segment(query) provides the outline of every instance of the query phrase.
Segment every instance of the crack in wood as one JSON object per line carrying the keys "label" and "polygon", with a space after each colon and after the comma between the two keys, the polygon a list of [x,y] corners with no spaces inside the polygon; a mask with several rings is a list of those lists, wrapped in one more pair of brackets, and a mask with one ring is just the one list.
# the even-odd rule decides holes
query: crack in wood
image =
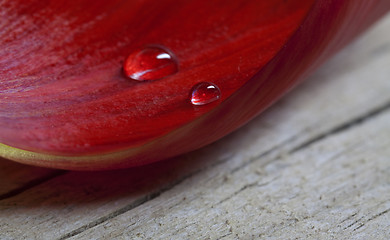
{"label": "crack in wood", "polygon": [[66,173],[68,171],[59,170],[57,171],[53,171],[52,173],[48,174],[45,176],[32,180],[24,185],[21,186],[5,193],[0,195],[0,201],[13,197],[22,193],[30,189],[46,182],[62,175]]}
{"label": "crack in wood", "polygon": [[228,159],[222,159],[215,163],[210,166],[207,166],[189,174],[178,180],[177,181],[167,185],[159,190],[140,198],[125,206],[104,216],[99,218],[72,231],[58,238],[58,240],[65,240],[80,234],[85,231],[101,224],[120,215],[121,215],[138,207],[145,203],[158,197],[165,192],[168,191],[178,185],[202,171],[211,167],[214,167],[221,164]]}
{"label": "crack in wood", "polygon": [[367,222],[371,221],[389,212],[390,212],[390,208],[388,209],[387,209],[373,216],[367,220]]}
{"label": "crack in wood", "polygon": [[[342,132],[357,126],[377,116],[390,109],[390,102],[389,102],[363,115],[342,124],[333,128],[326,132],[316,136],[304,142],[288,151],[287,154],[293,154],[311,145],[327,138],[331,136]],[[258,155],[253,157],[248,161],[241,165],[233,169],[230,173],[232,174],[253,163],[260,159],[270,155],[289,143],[295,141],[299,136],[295,135],[269,149]],[[267,162],[271,162],[276,159],[280,158],[280,154],[279,154]]]}
{"label": "crack in wood", "polygon": [[371,221],[372,221],[381,216],[389,212],[390,212],[390,208],[387,209],[379,213],[374,215],[365,221],[360,223],[358,227],[357,225],[357,227],[352,230],[355,231],[361,228],[366,224]]}
{"label": "crack in wood", "polygon": [[343,230],[345,230],[355,225],[361,221],[359,220],[361,220],[365,217],[360,217],[360,218],[356,220],[352,223],[345,227]]}
{"label": "crack in wood", "polygon": [[330,136],[337,134],[350,129],[359,125],[377,116],[390,109],[390,102],[387,102],[387,103],[379,107],[374,109],[363,115],[349,121],[332,129],[313,138],[308,140],[309,141],[304,142],[290,151],[289,153],[291,154],[299,151],[308,147],[308,146],[325,139],[329,137]]}
{"label": "crack in wood", "polygon": [[357,215],[359,213],[356,212],[346,218],[339,223],[341,224],[351,219]]}
{"label": "crack in wood", "polygon": [[130,210],[135,208],[150,200],[154,199],[162,194],[163,191],[159,191],[145,196],[136,200],[132,203],[113,212],[109,214],[99,218],[96,220],[82,226],[58,238],[58,240],[61,240],[68,239],[77,235],[83,232],[88,229],[92,228],[101,224],[115,217],[125,213]]}

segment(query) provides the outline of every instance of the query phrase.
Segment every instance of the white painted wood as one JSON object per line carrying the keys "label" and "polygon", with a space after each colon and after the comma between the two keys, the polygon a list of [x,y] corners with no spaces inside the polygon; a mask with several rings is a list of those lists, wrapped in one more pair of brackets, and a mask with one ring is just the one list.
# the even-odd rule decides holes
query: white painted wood
{"label": "white painted wood", "polygon": [[69,172],[22,192],[16,196],[0,201],[0,239],[173,239],[251,239],[255,238],[276,239],[389,239],[390,211],[390,81],[390,15],[373,29],[325,65],[307,81],[266,112],[243,128],[220,141],[205,148],[161,163],[134,169],[97,173]]}

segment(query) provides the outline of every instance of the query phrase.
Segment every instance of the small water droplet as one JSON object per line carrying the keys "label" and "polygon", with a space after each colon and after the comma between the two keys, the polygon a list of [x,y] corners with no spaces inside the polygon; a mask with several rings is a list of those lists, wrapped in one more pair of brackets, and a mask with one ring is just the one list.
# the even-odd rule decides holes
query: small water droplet
{"label": "small water droplet", "polygon": [[124,72],[126,76],[134,80],[141,81],[151,80],[155,80],[160,79],[173,74],[178,71],[178,64],[176,60],[169,51],[162,48],[153,46],[138,50],[129,55],[124,63]]}
{"label": "small water droplet", "polygon": [[215,85],[211,83],[207,82],[201,82],[194,86],[192,91],[191,98],[191,103],[194,105],[204,105],[213,102],[217,100],[221,97],[221,93],[219,88]]}

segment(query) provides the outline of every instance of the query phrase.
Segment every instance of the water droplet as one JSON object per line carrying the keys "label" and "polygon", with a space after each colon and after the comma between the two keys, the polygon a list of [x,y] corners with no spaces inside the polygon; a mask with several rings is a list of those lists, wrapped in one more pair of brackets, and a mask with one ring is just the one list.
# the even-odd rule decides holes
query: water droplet
{"label": "water droplet", "polygon": [[153,46],[138,50],[129,55],[124,63],[124,72],[126,76],[134,80],[140,81],[151,80],[155,80],[160,79],[173,74],[178,71],[178,64],[176,60],[172,55],[172,54],[162,48]]}
{"label": "water droplet", "polygon": [[221,97],[221,93],[219,88],[215,85],[211,83],[207,82],[201,82],[194,86],[192,91],[191,98],[191,103],[194,105],[204,105],[213,102],[217,100]]}

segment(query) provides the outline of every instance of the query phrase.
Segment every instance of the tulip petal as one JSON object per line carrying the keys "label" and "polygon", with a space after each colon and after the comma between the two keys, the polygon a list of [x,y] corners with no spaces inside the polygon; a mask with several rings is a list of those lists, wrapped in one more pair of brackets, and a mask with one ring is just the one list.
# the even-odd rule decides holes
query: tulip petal
{"label": "tulip petal", "polygon": [[[195,0],[175,1],[171,0],[97,1],[85,0],[74,2],[61,0],[57,1],[35,1],[10,0],[1,3],[0,9],[0,82],[0,155],[21,162],[43,166],[68,169],[99,169],[120,168],[145,164],[199,148],[220,138],[242,125],[274,102],[322,63],[390,9],[390,2],[386,0],[304,0],[300,1],[284,0],[267,1],[235,0]],[[151,46],[158,46],[173,54],[178,65],[178,71],[161,79],[140,82],[128,78],[123,72],[122,66],[127,57],[137,51]],[[201,82],[210,82],[219,88],[221,95],[219,100],[203,106],[191,105],[191,88]]]}

